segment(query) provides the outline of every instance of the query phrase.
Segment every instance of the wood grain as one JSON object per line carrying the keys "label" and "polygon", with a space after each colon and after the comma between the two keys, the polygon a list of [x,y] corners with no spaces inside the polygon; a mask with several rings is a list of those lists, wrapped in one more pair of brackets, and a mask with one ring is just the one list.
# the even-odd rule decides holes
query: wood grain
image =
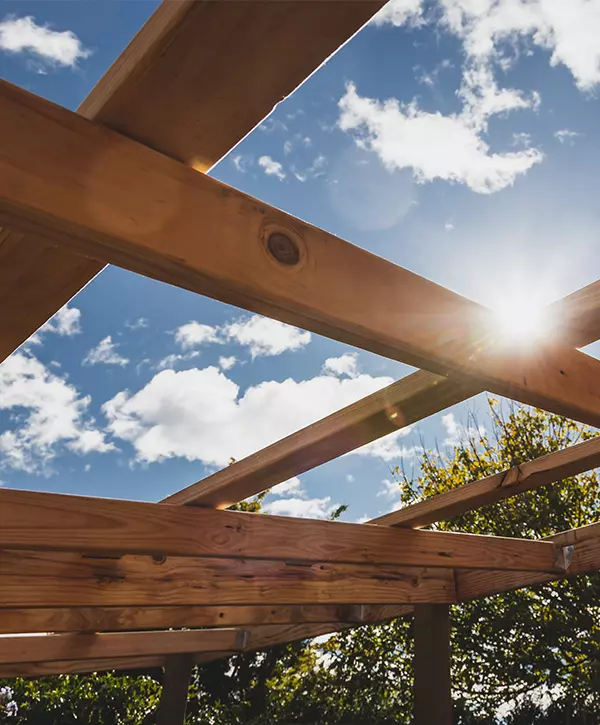
{"label": "wood grain", "polygon": [[[4,82],[0,95],[0,131],[8,149],[0,160],[0,224],[40,231],[78,252],[313,331],[442,374],[455,370],[472,376],[490,390],[600,427],[600,393],[595,385],[600,369],[599,360],[559,345],[547,345],[533,352],[508,353],[491,332],[489,314],[480,306],[444,288],[222,184],[179,163]],[[297,247],[299,263],[291,265],[277,263],[267,250],[269,236],[276,232],[288,236]]]}
{"label": "wood grain", "polygon": [[547,541],[551,541],[558,547],[573,546],[571,564],[562,576],[537,574],[522,572],[481,572],[477,571],[457,572],[456,581],[458,594],[461,601],[483,597],[515,589],[544,583],[581,574],[590,573],[600,570],[600,522],[571,530],[549,537]]}
{"label": "wood grain", "polygon": [[[342,3],[331,0],[289,0],[285,3],[230,0],[223,2],[164,1],[80,106],[79,113],[204,171],[211,167],[352,35],[382,6],[382,2],[364,0]],[[0,257],[0,361],[20,345],[102,269],[103,263],[61,248],[37,234],[28,234],[21,244],[21,234],[12,232],[9,240],[19,248],[9,261]],[[160,93],[161,103],[156,103],[156,93]]]}
{"label": "wood grain", "polygon": [[451,678],[450,621],[449,605],[440,604],[424,604],[415,606],[414,619],[414,712],[413,725],[452,725],[453,720],[452,713],[453,708]]}
{"label": "wood grain", "polygon": [[184,725],[186,714],[191,674],[194,665],[193,656],[189,653],[168,656],[165,662],[161,697],[157,713],[156,725]]}
{"label": "wood grain", "polygon": [[409,605],[258,605],[254,606],[197,606],[73,607],[2,608],[0,618],[0,634],[63,632],[86,632],[182,628],[249,626],[273,624],[362,624],[387,621],[411,613],[413,608]]}
{"label": "wood grain", "polygon": [[158,504],[0,489],[0,549],[38,549],[107,554],[144,553],[156,555],[258,559],[270,559],[409,566],[481,568],[546,571],[556,571],[556,557],[554,546],[548,542],[457,533],[394,529],[358,524],[282,517]]}
{"label": "wood grain", "polygon": [[578,474],[600,466],[600,436],[595,438],[533,460],[486,478],[431,497],[422,501],[374,519],[370,523],[387,526],[418,527],[449,519],[463,513]]}
{"label": "wood grain", "polygon": [[180,653],[214,652],[220,650],[237,650],[242,648],[244,641],[243,630],[234,628],[221,629],[157,631],[153,632],[130,632],[86,634],[78,633],[39,635],[30,636],[26,635],[7,636],[0,638],[0,664],[29,662],[33,659],[41,661],[84,659],[101,659],[113,657],[134,657],[146,655],[166,655]]}
{"label": "wood grain", "polygon": [[149,556],[125,556],[118,559],[84,557],[66,553],[3,551],[0,555],[0,600],[6,607],[85,607],[102,606],[228,605],[301,604],[411,604],[416,602],[455,601],[453,569],[433,569],[375,565],[371,566],[338,564],[222,559],[171,557],[158,561]]}

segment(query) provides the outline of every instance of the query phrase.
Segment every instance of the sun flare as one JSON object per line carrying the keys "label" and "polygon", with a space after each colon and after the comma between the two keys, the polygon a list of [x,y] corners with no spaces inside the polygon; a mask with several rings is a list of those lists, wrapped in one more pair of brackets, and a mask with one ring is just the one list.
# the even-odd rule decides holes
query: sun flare
{"label": "sun flare", "polygon": [[553,324],[547,306],[532,298],[510,295],[499,304],[493,311],[497,334],[503,342],[530,346],[547,339],[551,336]]}

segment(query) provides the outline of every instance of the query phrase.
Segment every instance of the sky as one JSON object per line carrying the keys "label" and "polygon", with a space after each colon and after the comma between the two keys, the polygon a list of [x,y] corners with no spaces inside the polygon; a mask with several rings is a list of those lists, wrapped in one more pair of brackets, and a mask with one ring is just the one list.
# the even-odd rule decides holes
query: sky
{"label": "sky", "polygon": [[[499,311],[510,332],[518,332],[536,309],[600,278],[600,209],[597,202],[600,161],[600,0],[395,0],[211,170],[213,177]],[[410,367],[113,267],[106,269],[0,367],[0,480],[4,486],[67,493],[155,501],[410,373]],[[74,110],[157,6],[149,0],[3,1],[0,7],[0,70],[2,78]],[[399,465],[415,471],[422,446],[452,449],[471,423],[472,414],[485,429],[485,399],[480,396],[276,487],[266,500],[267,512],[325,518],[341,503],[350,506],[342,519],[359,522],[393,509],[399,500],[392,470]],[[600,357],[598,343],[585,351]]]}

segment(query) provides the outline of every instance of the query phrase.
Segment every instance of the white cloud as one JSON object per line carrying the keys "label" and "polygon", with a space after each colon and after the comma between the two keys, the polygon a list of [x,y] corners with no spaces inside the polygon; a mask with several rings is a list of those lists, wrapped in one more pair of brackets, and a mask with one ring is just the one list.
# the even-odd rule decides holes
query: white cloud
{"label": "white cloud", "polygon": [[327,518],[338,508],[338,504],[332,503],[330,497],[306,499],[307,498],[292,498],[280,499],[266,503],[263,507],[264,512],[273,515],[299,517],[304,518],[323,519]]}
{"label": "white cloud", "polygon": [[383,488],[377,493],[377,497],[384,497],[388,499],[397,499],[400,497],[401,491],[400,485],[395,481],[391,481],[387,479],[382,480]]}
{"label": "white cloud", "polygon": [[573,145],[576,138],[583,136],[583,134],[566,129],[556,131],[553,135],[561,144]]}
{"label": "white cloud", "polygon": [[54,333],[63,336],[72,336],[81,333],[81,311],[77,308],[65,305],[47,322],[39,330],[40,333]]}
{"label": "white cloud", "polygon": [[356,480],[355,479],[354,475],[350,474],[347,474],[346,476],[346,480],[348,483],[352,483]]}
{"label": "white cloud", "polygon": [[330,373],[339,376],[345,375],[349,377],[355,377],[359,374],[357,364],[358,353],[346,353],[338,357],[328,358],[323,364],[322,369],[325,374],[329,374]]}
{"label": "white cloud", "polygon": [[84,59],[90,56],[91,51],[85,48],[77,36],[71,31],[56,31],[45,25],[38,25],[32,16],[17,17],[7,16],[0,24],[0,50],[10,53],[29,53],[46,62],[65,67],[74,67],[79,59]]}
{"label": "white cloud", "polygon": [[274,175],[280,180],[286,179],[286,175],[284,171],[281,163],[276,161],[267,155],[259,157],[258,162],[259,166],[264,170],[265,174],[270,175]]}
{"label": "white cloud", "polygon": [[13,430],[6,430],[0,434],[0,458],[2,467],[34,473],[50,473],[49,464],[63,446],[77,453],[104,452],[114,449],[114,445],[106,442],[103,433],[94,427],[94,421],[86,413],[91,401],[90,396],[82,397],[75,388],[62,378],[53,373],[34,357],[17,352],[7,359],[0,367],[0,409],[14,412],[13,422],[18,426]]}
{"label": "white cloud", "polygon": [[176,329],[175,334],[175,342],[181,346],[184,350],[193,348],[203,344],[220,342],[218,335],[218,328],[192,321]]}
{"label": "white cloud", "polygon": [[401,488],[398,482],[385,479],[382,482],[383,488],[378,491],[377,496],[385,499],[390,502],[390,506],[386,509],[385,513],[397,510],[401,507]]}
{"label": "white cloud", "polygon": [[240,387],[215,366],[202,369],[196,368],[178,372],[167,370],[160,372],[146,385],[136,392],[122,391],[104,405],[103,410],[109,421],[108,430],[115,436],[133,443],[138,461],[152,462],[175,457],[201,461],[206,465],[224,467],[232,457],[238,460],[347,405],[391,383],[391,378],[365,375],[341,379],[330,376],[319,376],[302,382],[289,378],[283,381],[267,381],[248,388],[240,395]]}
{"label": "white cloud", "polygon": [[422,452],[422,447],[418,446],[405,446],[401,444],[400,439],[408,435],[413,429],[409,426],[375,440],[359,448],[352,452],[353,455],[357,455],[376,458],[389,462],[393,460],[401,459],[414,458],[418,453]]}
{"label": "white cloud", "polygon": [[453,231],[454,229],[454,224],[451,222],[453,221],[449,221],[445,223],[444,228],[447,231]]}
{"label": "white cloud", "polygon": [[124,357],[117,352],[118,343],[114,343],[110,335],[100,341],[97,346],[89,350],[83,361],[84,365],[104,364],[125,366],[129,363],[129,359]]}
{"label": "white cloud", "polygon": [[307,345],[311,339],[311,333],[260,315],[253,316],[226,324],[221,329],[221,333],[227,340],[236,342],[241,345],[249,348],[252,357],[278,355],[286,351],[298,350]]}
{"label": "white cloud", "polygon": [[148,318],[140,317],[132,322],[128,321],[125,322],[125,327],[133,331],[135,330],[142,329],[149,327],[149,323]]}
{"label": "white cloud", "polygon": [[229,370],[234,367],[238,359],[234,356],[220,356],[219,359],[219,367],[225,371]]}
{"label": "white cloud", "polygon": [[289,155],[291,152],[293,148],[293,144],[290,140],[286,140],[284,144],[283,150],[285,155]]}
{"label": "white cloud", "polygon": [[339,104],[341,111],[339,125],[342,130],[353,132],[362,146],[375,152],[389,170],[410,168],[419,183],[439,179],[464,183],[478,193],[488,193],[500,190],[512,184],[517,176],[525,172],[543,159],[541,152],[531,149],[502,153],[492,153],[481,135],[484,114],[521,106],[526,100],[511,92],[496,93],[488,87],[479,89],[464,90],[465,109],[462,115],[422,112],[415,102],[401,105],[395,98],[382,102],[358,95],[355,85],[350,82]]}
{"label": "white cloud", "polygon": [[446,437],[444,441],[445,446],[457,447],[471,439],[477,440],[486,434],[484,426],[466,426],[457,421],[453,413],[449,413],[442,416],[441,422],[446,432]]}
{"label": "white cloud", "polygon": [[465,54],[479,64],[507,61],[505,53],[507,42],[528,39],[536,45],[551,51],[551,65],[564,64],[570,71],[581,90],[590,90],[600,82],[600,3],[596,0],[438,0],[443,12],[442,23],[463,41]]}
{"label": "white cloud", "polygon": [[270,495],[280,497],[287,496],[292,493],[297,498],[306,498],[306,493],[302,487],[302,481],[298,477],[294,477],[273,487],[270,492]]}
{"label": "white cloud", "polygon": [[391,0],[372,18],[372,23],[375,25],[391,24],[398,27],[408,23],[413,25],[421,23],[422,17],[422,0]]}
{"label": "white cloud", "polygon": [[172,369],[182,362],[186,362],[199,356],[201,352],[194,350],[181,354],[170,354],[161,359],[155,366],[157,370]]}
{"label": "white cloud", "polygon": [[292,171],[296,179],[301,182],[304,182],[312,178],[316,178],[324,175],[327,165],[327,159],[323,154],[319,154],[310,166],[301,172],[294,166],[292,166]]}

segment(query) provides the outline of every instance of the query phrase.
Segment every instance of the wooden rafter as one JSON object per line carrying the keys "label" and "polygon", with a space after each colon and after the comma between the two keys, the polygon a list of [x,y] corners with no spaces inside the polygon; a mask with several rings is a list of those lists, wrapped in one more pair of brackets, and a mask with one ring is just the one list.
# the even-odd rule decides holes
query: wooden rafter
{"label": "wooden rafter", "polygon": [[[600,369],[598,360],[562,346],[546,346],[534,353],[507,354],[493,337],[485,309],[421,277],[283,213],[134,142],[15,87],[3,83],[0,94],[0,132],[8,149],[0,161],[0,224],[39,232],[84,254],[335,338],[437,372],[459,371],[470,375],[493,391],[600,427],[600,393],[594,388]],[[368,295],[357,295],[359,289],[369,289]],[[210,244],[199,243],[199,239],[210,239]]]}
{"label": "wooden rafter", "polygon": [[[382,6],[383,0],[358,0],[344,4],[343,11],[335,0],[248,3],[243,0],[220,2],[185,0],[178,2],[164,1],[79,108],[79,113],[202,171],[209,169],[350,37]],[[4,310],[0,338],[0,361],[8,355],[83,287],[103,268],[102,262],[80,256],[33,233],[24,236],[15,230],[0,247],[0,307]],[[161,103],[156,103],[156,90],[160,87]]]}
{"label": "wooden rafter", "polygon": [[0,489],[0,548],[81,552],[111,556],[126,554],[148,554],[157,557],[200,557],[290,562],[431,567],[441,566],[542,571],[557,571],[554,546],[548,542],[468,534],[388,528],[351,523],[281,517],[157,504]]}
{"label": "wooden rafter", "polygon": [[519,465],[507,470],[437,495],[374,519],[370,523],[388,526],[420,527],[448,519],[471,510],[488,505],[519,494],[584,472],[600,465],[600,436],[592,439]]}

